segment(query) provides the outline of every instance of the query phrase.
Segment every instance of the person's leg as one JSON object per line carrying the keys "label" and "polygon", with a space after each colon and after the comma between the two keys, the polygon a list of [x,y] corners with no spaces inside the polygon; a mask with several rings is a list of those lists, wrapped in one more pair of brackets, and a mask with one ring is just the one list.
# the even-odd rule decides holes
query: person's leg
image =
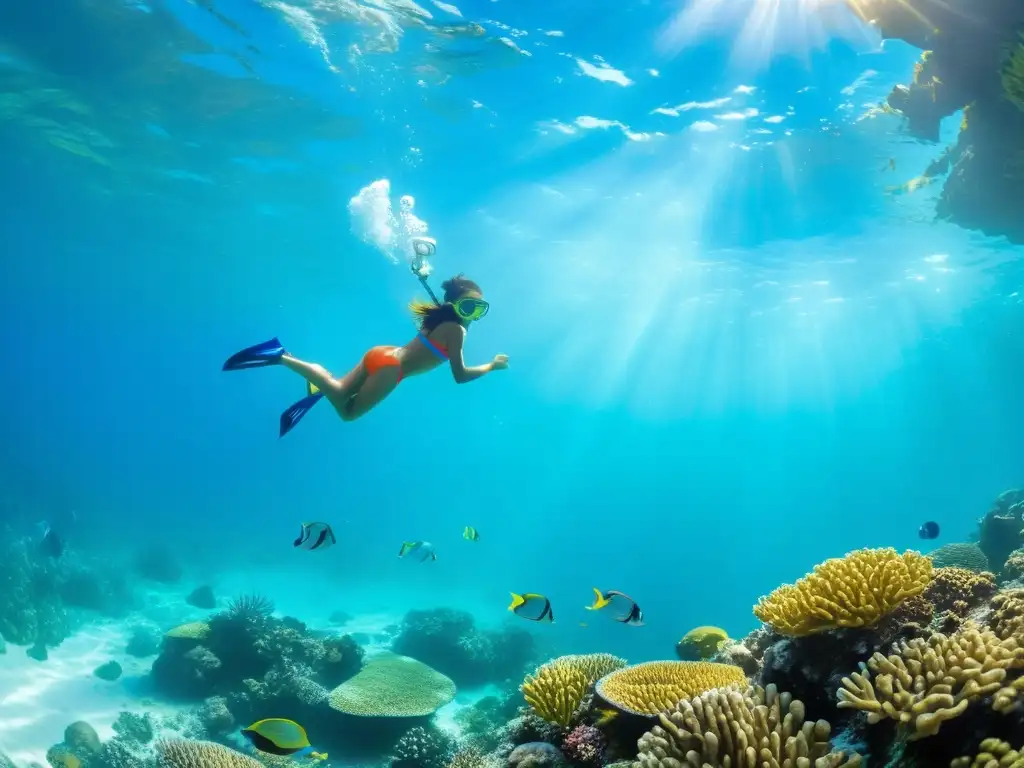
{"label": "person's leg", "polygon": [[321,365],[300,360],[290,355],[286,354],[281,357],[281,364],[301,376],[321,391],[342,418],[346,419],[345,412],[346,404],[368,378],[362,361],[353,368],[350,372],[340,379],[335,378]]}
{"label": "person's leg", "polygon": [[338,410],[340,417],[346,421],[354,421],[368,412],[387,397],[397,386],[401,378],[401,369],[399,365],[388,365],[380,368],[374,373],[366,378],[361,386],[347,401],[344,407]]}

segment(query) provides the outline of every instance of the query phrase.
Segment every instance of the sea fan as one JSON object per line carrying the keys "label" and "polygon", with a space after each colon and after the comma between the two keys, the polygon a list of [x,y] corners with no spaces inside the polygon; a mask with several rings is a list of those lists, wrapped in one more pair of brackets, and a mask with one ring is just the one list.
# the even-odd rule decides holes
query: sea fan
{"label": "sea fan", "polygon": [[262,595],[255,594],[243,595],[233,599],[229,602],[226,613],[227,617],[234,620],[253,623],[265,620],[271,616],[274,610],[274,605],[270,599]]}

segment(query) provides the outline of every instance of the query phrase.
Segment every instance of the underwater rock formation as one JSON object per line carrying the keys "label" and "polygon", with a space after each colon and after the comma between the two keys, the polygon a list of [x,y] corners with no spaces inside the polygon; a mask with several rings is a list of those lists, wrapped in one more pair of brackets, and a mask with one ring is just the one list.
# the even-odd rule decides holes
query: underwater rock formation
{"label": "underwater rock formation", "polygon": [[358,672],[362,664],[363,651],[349,636],[317,637],[290,627],[272,616],[272,604],[254,597],[236,599],[224,612],[215,615],[207,622],[197,622],[172,629],[165,637],[162,649],[151,670],[151,677],[158,690],[177,698],[199,700],[219,695],[228,696],[234,716],[242,721],[256,715],[260,707],[304,702],[310,689],[333,687]]}
{"label": "underwater rock formation", "polygon": [[205,610],[211,610],[216,608],[216,600],[212,588],[207,585],[196,587],[186,598],[186,603],[194,607]]}
{"label": "underwater rock formation", "polygon": [[534,656],[533,635],[523,629],[510,627],[499,630],[482,630],[476,627],[473,616],[469,612],[447,608],[412,610],[407,613],[392,644],[392,650],[396,653],[418,659],[448,676],[460,687],[470,687],[520,678]]}
{"label": "underwater rock formation", "polygon": [[1024,5],[1017,0],[995,0],[982,4],[966,0],[938,3],[925,0],[847,0],[848,5],[862,18],[874,23],[884,38],[902,40],[924,51],[909,85],[896,86],[886,101],[889,108],[906,117],[909,133],[923,140],[938,141],[940,120],[965,107],[958,142],[924,172],[927,179],[949,171],[937,207],[937,214],[963,226],[1024,243],[1024,217],[1020,216],[1019,201],[1024,198],[1024,77]]}

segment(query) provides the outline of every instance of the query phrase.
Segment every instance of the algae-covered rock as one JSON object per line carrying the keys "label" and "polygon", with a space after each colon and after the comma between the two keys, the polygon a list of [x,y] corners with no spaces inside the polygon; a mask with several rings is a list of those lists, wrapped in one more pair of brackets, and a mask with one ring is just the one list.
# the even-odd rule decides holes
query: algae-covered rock
{"label": "algae-covered rock", "polygon": [[77,721],[66,727],[64,734],[64,742],[73,753],[86,757],[99,754],[101,750],[101,742],[95,729],[88,723],[84,721]]}
{"label": "algae-covered rock", "polygon": [[37,643],[26,650],[26,654],[30,657],[38,661],[43,662],[48,660],[48,652],[44,644]]}
{"label": "algae-covered rock", "polygon": [[111,660],[101,665],[94,670],[94,676],[102,680],[113,682],[120,678],[122,674],[122,670],[121,666],[118,662]]}

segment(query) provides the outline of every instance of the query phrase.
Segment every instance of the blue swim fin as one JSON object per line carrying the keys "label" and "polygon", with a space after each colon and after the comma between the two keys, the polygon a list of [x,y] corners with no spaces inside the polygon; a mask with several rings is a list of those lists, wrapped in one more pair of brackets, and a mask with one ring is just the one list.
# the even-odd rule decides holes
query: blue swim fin
{"label": "blue swim fin", "polygon": [[285,351],[277,337],[247,348],[231,356],[224,364],[222,370],[227,371],[268,366],[278,364]]}
{"label": "blue swim fin", "polygon": [[280,418],[280,425],[279,436],[282,437],[298,424],[298,423],[305,415],[323,396],[323,392],[317,392],[303,398],[295,403],[283,412]]}

